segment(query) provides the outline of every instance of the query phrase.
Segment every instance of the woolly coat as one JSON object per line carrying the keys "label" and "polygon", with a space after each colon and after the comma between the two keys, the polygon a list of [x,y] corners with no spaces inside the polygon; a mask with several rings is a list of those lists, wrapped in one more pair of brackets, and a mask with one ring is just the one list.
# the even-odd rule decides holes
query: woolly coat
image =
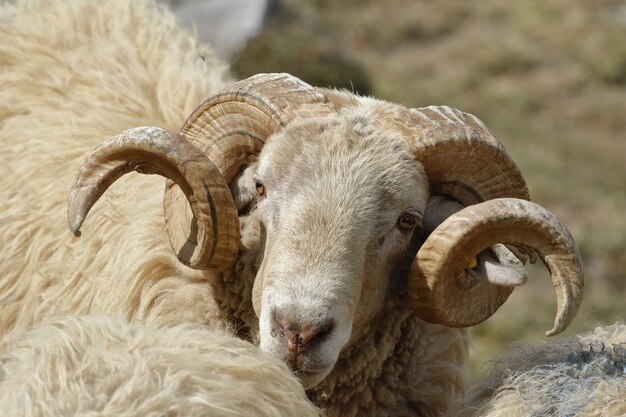
{"label": "woolly coat", "polygon": [[180,29],[170,13],[146,0],[128,2],[116,0],[70,2],[41,0],[0,7],[0,229],[0,335],[12,329],[23,329],[47,316],[63,314],[102,313],[161,324],[187,322],[207,323],[221,317],[212,299],[212,292],[207,272],[191,270],[179,263],[170,248],[163,221],[162,198],[165,180],[157,176],[128,175],[116,183],[95,206],[80,238],[74,238],[68,228],[66,214],[67,194],[84,156],[104,140],[128,128],[144,125],[155,125],[176,131],[199,102],[226,84],[226,66],[218,61],[211,50],[197,44],[194,38]]}
{"label": "woolly coat", "polygon": [[533,348],[522,348],[492,362],[491,370],[485,377],[474,383],[457,417],[535,417],[552,415],[557,416],[588,417],[616,417],[626,415],[626,325],[619,323],[610,326],[600,327],[591,332],[575,336],[569,339],[549,343]]}
{"label": "woolly coat", "polygon": [[38,326],[13,337],[7,337],[0,345],[0,409],[5,416],[20,417],[61,417],[77,415],[131,417],[199,417],[208,415],[219,417],[252,416],[267,417],[290,416],[317,417],[319,411],[310,404],[300,383],[283,362],[262,352],[251,344],[205,326],[187,324],[163,328],[100,316],[63,317]]}

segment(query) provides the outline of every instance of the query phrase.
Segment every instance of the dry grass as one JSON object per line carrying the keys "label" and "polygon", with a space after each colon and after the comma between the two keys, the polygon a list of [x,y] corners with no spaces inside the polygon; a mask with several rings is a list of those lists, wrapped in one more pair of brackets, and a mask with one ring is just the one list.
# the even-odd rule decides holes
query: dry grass
{"label": "dry grass", "polygon": [[[513,2],[504,0],[468,1],[362,0],[285,0],[278,9],[289,10],[289,19],[272,19],[261,38],[263,44],[252,44],[234,67],[242,75],[271,70],[289,70],[316,84],[349,86],[351,77],[358,81],[359,90],[371,91],[372,95],[413,106],[446,104],[478,115],[501,139],[526,176],[533,200],[549,208],[567,224],[580,245],[586,267],[586,293],[583,308],[567,334],[587,330],[595,325],[626,318],[626,283],[623,272],[626,268],[626,30],[626,6],[619,0],[540,0]],[[497,315],[474,329],[474,352],[471,367],[473,373],[507,343],[518,340],[531,341],[543,338],[543,332],[551,327],[554,311],[554,295],[546,272],[533,267],[530,284],[517,290]]]}

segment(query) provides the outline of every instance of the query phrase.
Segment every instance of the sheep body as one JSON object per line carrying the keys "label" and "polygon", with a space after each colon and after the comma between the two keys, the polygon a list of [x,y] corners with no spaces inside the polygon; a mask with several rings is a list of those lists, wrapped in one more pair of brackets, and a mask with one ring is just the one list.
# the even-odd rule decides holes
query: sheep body
{"label": "sheep body", "polygon": [[626,415],[626,325],[618,323],[610,326],[599,327],[590,333],[581,334],[565,340],[547,343],[531,349],[523,348],[492,362],[492,369],[488,375],[475,383],[458,416],[492,417],[509,416],[583,416],[614,417]]}
{"label": "sheep body", "polygon": [[73,415],[135,417],[168,415],[184,417],[203,416],[319,416],[318,412],[307,399],[302,386],[286,365],[250,344],[222,331],[199,325],[182,325],[162,328],[101,316],[61,317],[49,323],[40,324],[29,330],[5,339],[0,345],[0,407],[4,415],[16,417],[59,417]]}
{"label": "sheep body", "polygon": [[[33,1],[3,4],[0,10],[0,147],[0,237],[2,274],[0,278],[0,336],[12,329],[22,329],[47,317],[60,314],[105,313],[157,323],[206,322],[222,323],[218,308],[213,302],[209,273],[190,269],[180,264],[172,252],[163,226],[162,201],[163,180],[158,177],[123,178],[95,208],[82,238],[75,239],[68,230],[66,216],[67,194],[76,171],[85,154],[104,139],[122,130],[139,125],[156,125],[176,130],[198,102],[225,84],[225,66],[215,58],[211,50],[198,46],[192,36],[179,29],[173,16],[164,8],[143,0],[133,2],[106,0],[101,2]],[[122,193],[133,197],[119,205]]]}

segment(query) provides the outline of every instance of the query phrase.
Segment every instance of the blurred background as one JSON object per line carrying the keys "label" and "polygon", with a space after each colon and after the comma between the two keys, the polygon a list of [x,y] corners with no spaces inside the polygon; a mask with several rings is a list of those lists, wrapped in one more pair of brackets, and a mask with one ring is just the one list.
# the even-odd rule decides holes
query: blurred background
{"label": "blurred background", "polygon": [[[526,177],[533,200],[555,213],[568,227],[579,244],[585,262],[586,286],[582,309],[565,335],[586,331],[599,324],[611,323],[626,318],[626,97],[626,3],[622,0],[531,0],[520,2],[493,0],[471,2],[461,0],[219,0],[165,0],[185,24],[193,28],[229,62],[236,77],[241,78],[260,72],[289,72],[314,85],[339,87],[414,107],[442,103],[479,116],[501,140]],[[470,373],[475,376],[483,363],[513,342],[533,343],[545,339],[543,333],[551,327],[555,311],[555,295],[544,267],[540,265],[529,269],[529,283],[514,292],[508,302],[488,321],[472,329],[474,337]]]}

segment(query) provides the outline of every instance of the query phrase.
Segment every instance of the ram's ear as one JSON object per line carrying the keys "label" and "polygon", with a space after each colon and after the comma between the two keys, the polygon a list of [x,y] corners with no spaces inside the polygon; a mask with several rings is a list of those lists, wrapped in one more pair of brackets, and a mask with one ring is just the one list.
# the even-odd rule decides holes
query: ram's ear
{"label": "ram's ear", "polygon": [[258,195],[257,194],[253,177],[256,171],[256,162],[245,167],[234,179],[230,184],[230,188],[235,205],[240,215],[247,214],[256,203]]}
{"label": "ram's ear", "polygon": [[505,246],[501,244],[496,244],[479,253],[474,260],[472,260],[468,266],[469,273],[476,279],[485,279],[495,285],[499,285],[509,287],[519,286],[525,284],[527,280],[527,274],[523,263]]}
{"label": "ram's ear", "polygon": [[[524,265],[528,259],[534,260],[532,249],[526,248],[508,247],[502,244],[495,244],[479,253],[470,263],[467,268],[471,276],[478,280],[486,280],[493,284],[507,287],[522,286],[527,280],[527,275]],[[446,219],[451,215],[463,209],[463,205],[449,197],[441,196],[433,196],[429,200],[423,221],[424,230],[428,236]]]}

